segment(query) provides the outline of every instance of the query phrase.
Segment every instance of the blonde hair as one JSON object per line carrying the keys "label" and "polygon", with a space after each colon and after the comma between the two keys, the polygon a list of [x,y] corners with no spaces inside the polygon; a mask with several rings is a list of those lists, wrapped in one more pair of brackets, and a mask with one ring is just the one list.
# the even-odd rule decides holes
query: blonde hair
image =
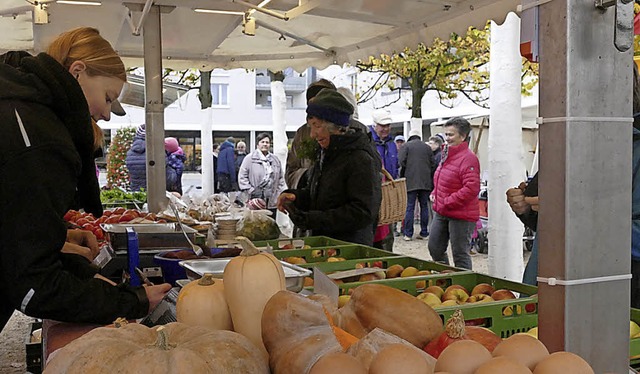
{"label": "blonde hair", "polygon": [[98,76],[115,77],[126,82],[126,72],[125,67],[121,59],[107,40],[102,37],[97,29],[89,27],[80,27],[61,34],[50,44],[47,53],[67,69],[76,61],[82,61],[86,66],[88,75],[93,76]]}

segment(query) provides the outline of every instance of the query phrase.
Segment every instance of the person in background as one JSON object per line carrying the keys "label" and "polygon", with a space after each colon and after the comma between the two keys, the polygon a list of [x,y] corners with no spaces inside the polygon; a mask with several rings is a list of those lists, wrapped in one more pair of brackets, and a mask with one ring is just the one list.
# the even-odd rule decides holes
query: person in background
{"label": "person in background", "polygon": [[455,117],[446,122],[444,128],[447,143],[443,150],[442,160],[434,175],[434,189],[431,196],[435,213],[428,243],[428,248],[433,260],[445,264],[449,264],[447,248],[450,241],[454,262],[456,267],[472,270],[472,263],[469,251],[469,243],[479,217],[479,210],[478,195],[480,191],[480,169],[478,157],[468,148],[468,139],[471,129],[469,122],[465,118]]}
{"label": "person in background", "polygon": [[435,167],[433,163],[433,154],[431,148],[421,140],[418,130],[411,130],[409,134],[409,140],[400,150],[399,154],[400,172],[400,177],[406,178],[407,190],[407,207],[404,222],[403,232],[405,241],[412,241],[414,230],[414,212],[417,200],[419,204],[420,214],[420,225],[421,229],[416,239],[426,239],[429,234],[429,195],[433,189],[432,171]]}
{"label": "person in background", "polygon": [[278,209],[288,213],[295,225],[307,230],[311,230],[313,235],[326,235],[340,240],[367,245],[371,245],[373,241],[373,228],[378,215],[381,199],[381,188],[377,157],[368,137],[362,130],[348,126],[354,108],[341,94],[331,89],[324,89],[309,101],[307,109],[307,122],[311,129],[311,137],[319,144],[318,157],[309,172],[309,184],[304,188],[286,190],[278,199]]}
{"label": "person in background", "polygon": [[117,286],[99,275],[87,259],[79,254],[62,252],[66,242],[87,247],[97,247],[92,233],[75,234],[68,231],[63,217],[76,201],[86,210],[99,217],[102,213],[94,162],[95,138],[91,121],[108,120],[126,79],[125,65],[108,42],[94,28],[82,27],[64,33],[57,37],[45,52],[33,57],[23,52],[8,52],[18,56],[0,65],[0,123],[3,135],[0,139],[3,177],[0,181],[0,188],[3,192],[0,205],[0,330],[5,325],[15,308],[30,316],[66,322],[81,322],[107,324],[119,317],[131,319],[142,318],[159,303],[172,286],[166,284],[147,287],[134,287],[124,284]]}
{"label": "person in background", "polygon": [[236,172],[236,176],[240,175],[239,174],[239,170],[243,161],[247,154],[246,151],[246,143],[242,141],[238,141],[236,145],[235,156],[235,161],[234,161]]}
{"label": "person in background", "polygon": [[170,192],[175,192],[181,195],[183,194],[182,185],[181,181],[184,169],[184,162],[186,158],[182,149],[179,145],[179,143],[177,139],[173,137],[168,137],[164,140],[166,159],[166,190]]}
{"label": "person in background", "polygon": [[[373,112],[373,120],[374,124],[370,127],[372,139],[374,145],[381,159],[382,165],[395,180],[398,176],[398,153],[396,145],[393,138],[390,134],[392,119],[389,111],[383,109],[379,109]],[[394,239],[393,228],[394,224],[377,226],[374,237],[374,247],[389,251],[393,251],[393,243]]]}
{"label": "person in background", "polygon": [[228,193],[236,189],[236,182],[235,160],[234,156],[235,146],[233,137],[228,137],[219,148],[218,160],[217,164],[216,175],[218,179],[219,188],[220,192]]}
{"label": "person in background", "polygon": [[217,143],[213,143],[212,147],[213,159],[213,163],[214,169],[213,167],[214,183],[214,193],[218,193],[219,191],[219,186],[218,179],[216,175],[218,166],[217,168],[219,149],[219,144]]}
{"label": "person in background", "polygon": [[436,135],[429,138],[429,140],[427,144],[431,147],[433,154],[435,167],[432,171],[432,173],[435,173],[435,168],[440,164],[441,158],[441,151],[444,141],[440,136]]}
{"label": "person in background", "polygon": [[278,197],[286,188],[283,169],[279,159],[274,154],[270,152],[271,142],[270,134],[262,133],[256,137],[257,144],[257,148],[243,160],[240,170],[238,180],[240,190],[247,193],[250,199],[261,199],[265,201],[267,208],[273,212],[273,218],[275,218]]}
{"label": "person in background", "polygon": [[402,135],[398,135],[394,137],[394,141],[396,145],[397,150],[400,151],[402,147],[405,143],[405,137]]}
{"label": "person in background", "polygon": [[131,146],[127,153],[125,161],[129,174],[131,191],[139,191],[147,188],[146,173],[146,139],[145,124],[143,124],[138,126]]}
{"label": "person in background", "polygon": [[[506,193],[507,200],[512,210],[522,222],[523,224],[534,232],[537,232],[538,210],[538,174],[537,172],[529,182],[521,182],[518,187],[508,189]],[[538,253],[538,239],[536,233],[534,240],[531,253],[523,275],[523,283],[533,285],[537,285]]]}
{"label": "person in background", "polygon": [[[315,154],[315,142],[310,140],[310,128],[305,121],[296,132],[290,148],[287,155],[285,180],[288,188],[301,188],[306,185],[306,174],[308,170],[314,162],[313,157]],[[307,103],[324,88],[336,89],[335,85],[330,81],[326,79],[321,79],[312,83],[307,87],[306,96]]]}

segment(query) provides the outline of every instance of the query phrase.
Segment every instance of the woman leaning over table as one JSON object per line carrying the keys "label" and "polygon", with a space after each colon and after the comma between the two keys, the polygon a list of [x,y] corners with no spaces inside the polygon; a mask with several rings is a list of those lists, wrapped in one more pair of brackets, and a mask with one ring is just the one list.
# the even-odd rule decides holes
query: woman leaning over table
{"label": "woman leaning over table", "polygon": [[124,64],[109,43],[94,28],[82,27],[62,34],[52,42],[46,53],[31,56],[25,52],[10,52],[0,58],[0,124],[3,135],[0,139],[0,236],[0,327],[4,326],[15,308],[30,316],[69,322],[109,323],[118,317],[141,318],[163,298],[170,288],[168,284],[150,287],[117,286],[96,274],[89,261],[80,255],[61,252],[66,240],[88,246],[91,238],[67,232],[63,218],[65,212],[76,204],[97,216],[102,214],[94,162],[94,137],[91,120],[110,120],[110,111],[121,108],[117,100],[126,79]]}

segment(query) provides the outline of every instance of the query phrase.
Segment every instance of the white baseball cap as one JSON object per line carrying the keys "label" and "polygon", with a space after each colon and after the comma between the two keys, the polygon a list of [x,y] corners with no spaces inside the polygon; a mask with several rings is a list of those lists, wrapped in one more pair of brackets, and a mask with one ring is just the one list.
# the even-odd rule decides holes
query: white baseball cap
{"label": "white baseball cap", "polygon": [[373,113],[372,117],[375,124],[384,125],[389,125],[393,122],[389,111],[385,109],[378,109],[373,112]]}

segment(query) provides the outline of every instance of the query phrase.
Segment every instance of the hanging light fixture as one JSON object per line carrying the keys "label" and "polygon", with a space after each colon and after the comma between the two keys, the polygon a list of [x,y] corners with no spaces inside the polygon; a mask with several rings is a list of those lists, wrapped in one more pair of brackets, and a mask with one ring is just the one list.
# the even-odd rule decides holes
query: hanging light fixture
{"label": "hanging light fixture", "polygon": [[242,29],[243,34],[247,35],[248,36],[255,36],[256,25],[256,21],[255,18],[246,13],[243,17],[243,31]]}

